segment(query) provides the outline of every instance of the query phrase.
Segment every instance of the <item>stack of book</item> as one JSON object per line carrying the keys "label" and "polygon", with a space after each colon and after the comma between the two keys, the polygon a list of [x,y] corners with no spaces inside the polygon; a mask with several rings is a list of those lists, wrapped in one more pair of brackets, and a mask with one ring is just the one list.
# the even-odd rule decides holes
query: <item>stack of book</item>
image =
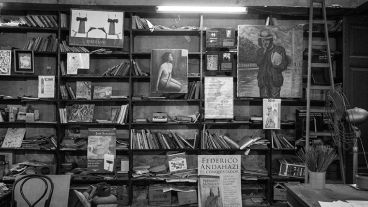
{"label": "stack of book", "polygon": [[272,142],[272,147],[275,149],[295,149],[295,146],[290,143],[285,137],[281,135],[277,135],[274,131],[271,132]]}
{"label": "stack of book", "polygon": [[124,61],[117,65],[115,65],[107,69],[102,75],[103,76],[127,76],[129,75],[130,63],[131,62],[125,61]]}
{"label": "stack of book", "polygon": [[31,50],[39,52],[56,52],[57,48],[58,39],[57,39],[51,35],[47,36],[49,37],[35,37],[31,39],[24,45],[23,49],[26,50]]}
{"label": "stack of book", "polygon": [[26,139],[23,139],[22,144],[22,148],[27,149],[45,149],[49,150],[52,149],[56,149],[57,145],[56,138],[53,136],[47,137],[43,136],[40,136],[36,137],[30,137]]}
{"label": "stack of book", "polygon": [[147,129],[137,130],[133,129],[131,132],[132,136],[131,143],[132,141],[131,145],[133,149],[194,149],[194,148],[193,144],[189,143],[189,141],[181,135],[177,133],[172,131],[166,132],[151,132],[151,131]]}
{"label": "stack of book", "polygon": [[76,99],[76,96],[70,84],[67,83],[66,85],[60,85],[60,90],[61,96],[63,100],[74,99]]}
{"label": "stack of book", "polygon": [[132,73],[134,73],[131,75],[136,76],[148,76],[148,74],[142,71],[138,64],[135,60],[132,60],[133,65],[133,69]]}
{"label": "stack of book", "polygon": [[201,85],[200,81],[193,81],[195,82],[190,82],[188,88],[188,93],[185,94],[184,99],[199,99],[200,97],[200,85]]}
{"label": "stack of book", "polygon": [[133,17],[132,15],[132,28],[135,29],[149,29],[153,28],[153,27],[152,23],[147,20],[147,19],[139,17],[139,16],[134,15]]}
{"label": "stack of book", "polygon": [[243,150],[252,146],[255,145],[267,146],[268,142],[267,140],[259,136],[255,137],[245,137],[241,139],[239,143],[236,142],[229,137],[225,135],[220,135],[216,133],[212,133],[207,130],[205,130],[203,136],[201,146],[202,149],[238,149]]}
{"label": "stack of book", "polygon": [[61,44],[60,42],[60,51],[63,53],[71,52],[78,53],[89,53],[89,50],[84,47],[76,46],[68,46],[65,40],[63,40]]}

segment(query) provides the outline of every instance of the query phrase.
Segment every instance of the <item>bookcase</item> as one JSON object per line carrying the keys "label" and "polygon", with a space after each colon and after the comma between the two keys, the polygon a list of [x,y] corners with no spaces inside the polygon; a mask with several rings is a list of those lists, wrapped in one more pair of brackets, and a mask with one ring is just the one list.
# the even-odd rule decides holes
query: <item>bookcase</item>
{"label": "bookcase", "polygon": [[[303,181],[303,178],[283,177],[277,175],[277,158],[281,158],[287,154],[294,154],[297,149],[273,149],[270,144],[260,148],[251,148],[249,154],[245,155],[247,149],[202,149],[203,131],[208,130],[215,133],[226,134],[237,142],[246,134],[257,132],[271,143],[272,135],[270,130],[262,130],[262,123],[256,122],[227,120],[213,121],[204,119],[204,77],[209,76],[219,76],[234,77],[234,114],[246,116],[258,116],[262,114],[262,98],[237,98],[236,93],[237,70],[235,60],[232,66],[232,70],[215,72],[205,70],[205,55],[211,53],[206,51],[206,28],[235,28],[240,24],[264,25],[265,14],[232,15],[208,15],[188,14],[182,15],[158,14],[151,10],[126,10],[122,8],[125,12],[124,23],[124,47],[111,49],[113,53],[105,54],[90,54],[90,68],[77,75],[66,75],[62,73],[62,66],[67,60],[67,55],[59,46],[56,52],[35,52],[35,72],[31,75],[13,73],[9,76],[0,76],[0,94],[14,97],[9,99],[0,99],[0,105],[23,104],[40,110],[40,121],[32,122],[0,122],[0,126],[4,129],[11,127],[27,127],[26,140],[33,136],[41,135],[51,139],[52,135],[56,140],[56,146],[45,149],[1,148],[1,152],[14,152],[16,161],[35,158],[49,163],[53,163],[57,174],[63,173],[66,162],[76,162],[80,167],[85,165],[87,149],[70,149],[64,144],[67,139],[73,144],[78,137],[73,137],[73,132],[85,137],[89,128],[116,128],[117,137],[128,142],[130,147],[116,150],[117,159],[129,160],[129,173],[122,175],[112,174],[109,180],[95,178],[94,180],[73,179],[71,183],[78,184],[94,183],[102,181],[117,185],[127,185],[129,202],[133,202],[135,187],[158,183],[165,183],[165,181],[152,179],[138,179],[133,176],[134,167],[145,164],[164,164],[166,153],[185,152],[190,158],[190,166],[196,168],[196,155],[207,154],[242,154],[242,165],[248,166],[251,161],[255,166],[259,160],[264,160],[265,175],[242,179],[242,190],[246,191],[248,184],[259,184],[263,186],[265,198],[269,203],[273,203],[273,187],[276,182],[293,181]],[[188,49],[188,84],[195,83],[200,90],[196,99],[175,96],[155,97],[150,94],[150,61],[152,49],[169,49]],[[59,26],[51,28],[33,27],[1,27],[0,46],[9,46],[22,49],[26,40],[34,35],[53,35],[61,45],[67,38],[70,28]],[[194,148],[174,149],[133,149],[134,134],[148,129],[153,132],[172,132],[184,135],[193,144]],[[111,109],[128,104],[128,115],[125,124],[90,122],[77,122],[67,123],[61,122],[59,110],[75,104],[94,104],[94,120],[111,118]],[[60,89],[60,85],[69,85],[75,91],[77,81],[90,81],[92,86],[113,86],[113,94],[119,98],[82,100],[76,99],[63,99]],[[305,99],[282,99],[282,107],[283,111],[281,129],[293,134],[295,130],[295,108],[306,105]],[[26,96],[37,97],[37,83],[38,75],[56,75],[55,98],[34,100],[17,97]],[[154,112],[165,112],[172,117],[184,115],[201,114],[196,122],[177,122],[172,120],[167,123],[140,122],[136,119],[151,119]],[[156,25],[175,26],[194,26],[195,29],[162,29],[151,31],[144,29],[136,29],[132,18],[136,15],[148,19]],[[55,8],[51,11],[39,10],[28,12],[17,10],[2,11],[2,15],[10,15],[43,14],[56,16],[60,26],[64,14],[69,15],[69,8]],[[123,61],[130,63],[130,72],[124,76],[101,76],[107,69]],[[294,24],[307,23],[306,17],[288,19],[283,16],[280,24]],[[138,64],[144,75],[137,75],[133,64]],[[312,106],[323,106],[325,101],[313,101]],[[233,58],[237,59],[236,51],[230,51]],[[197,182],[184,184],[196,186]],[[260,158],[247,157],[249,156],[260,156]]]}

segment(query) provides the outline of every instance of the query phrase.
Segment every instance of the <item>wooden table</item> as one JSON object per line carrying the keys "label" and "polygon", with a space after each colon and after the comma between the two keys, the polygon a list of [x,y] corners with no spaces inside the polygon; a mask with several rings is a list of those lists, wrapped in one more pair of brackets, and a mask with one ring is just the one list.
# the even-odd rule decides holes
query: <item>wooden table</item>
{"label": "wooden table", "polygon": [[344,201],[345,200],[368,200],[368,191],[360,191],[355,189],[348,185],[342,184],[326,184],[325,189],[320,190],[309,188],[307,184],[286,184],[287,194],[287,201],[290,207],[320,207],[318,201],[322,201],[329,202],[340,200]]}

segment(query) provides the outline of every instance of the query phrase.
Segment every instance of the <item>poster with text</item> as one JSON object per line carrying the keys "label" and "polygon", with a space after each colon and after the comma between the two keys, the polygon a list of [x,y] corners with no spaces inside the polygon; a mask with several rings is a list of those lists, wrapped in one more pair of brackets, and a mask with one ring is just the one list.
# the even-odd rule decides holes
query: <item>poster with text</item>
{"label": "poster with text", "polygon": [[151,93],[155,94],[166,93],[188,93],[188,50],[184,49],[154,49],[151,54],[150,81]]}
{"label": "poster with text", "polygon": [[124,12],[118,11],[101,11],[89,10],[71,9],[71,18],[69,38],[69,44],[72,45],[82,46],[103,47],[114,47],[121,48],[123,47],[124,37],[123,25],[124,21]]}
{"label": "poster with text", "polygon": [[233,100],[233,77],[205,77],[205,81],[204,85],[205,89],[205,119],[233,119],[234,115],[233,110],[234,105]]}
{"label": "poster with text", "polygon": [[262,25],[258,26],[252,25],[238,25],[238,61],[237,97],[256,97],[273,98],[288,97],[297,98],[302,96],[302,72],[303,52],[304,48],[303,41],[303,30],[301,25],[289,27],[283,26],[268,26]]}
{"label": "poster with text", "polygon": [[263,99],[263,129],[280,129],[281,123],[281,99]]}
{"label": "poster with text", "polygon": [[[207,207],[207,205],[203,205],[208,197],[203,197],[203,195],[207,195],[206,190],[211,191],[214,196],[218,195],[221,199],[221,206],[226,207],[242,207],[241,186],[241,155],[198,155],[198,173],[199,177],[204,176],[202,177],[211,176],[219,176],[219,184],[219,185],[215,184],[218,182],[214,179],[204,178],[208,181],[208,185],[200,180],[198,188],[199,194],[199,207]],[[205,186],[214,186],[213,188]]]}
{"label": "poster with text", "polygon": [[[109,129],[97,128],[95,129],[88,129],[88,141],[87,158],[88,160],[87,165],[88,169],[92,170],[96,172],[104,172],[105,166],[106,165],[107,170],[111,172],[111,168],[113,165],[115,163],[111,161],[111,157],[116,157],[116,129]],[[111,156],[105,156],[107,155],[113,155]]]}

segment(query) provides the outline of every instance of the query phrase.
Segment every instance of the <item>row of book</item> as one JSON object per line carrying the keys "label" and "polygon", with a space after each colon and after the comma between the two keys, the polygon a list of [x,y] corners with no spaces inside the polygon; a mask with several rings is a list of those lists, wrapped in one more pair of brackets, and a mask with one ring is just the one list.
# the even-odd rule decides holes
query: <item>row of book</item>
{"label": "row of book", "polygon": [[132,29],[149,29],[153,28],[153,24],[146,19],[144,18],[142,18],[138,16],[134,15],[133,17],[132,15]]}
{"label": "row of book", "polygon": [[138,130],[132,129],[131,131],[132,137],[131,141],[132,141],[131,145],[133,149],[194,149],[194,144],[189,143],[189,141],[181,135],[177,133],[172,131],[166,132],[151,132],[150,130],[146,129]]}
{"label": "row of book", "polygon": [[199,99],[200,97],[200,88],[201,84],[200,81],[195,81],[193,82],[189,82],[188,89],[188,93],[185,94],[184,99]]}
{"label": "row of book", "polygon": [[84,47],[78,46],[68,46],[65,40],[63,40],[60,44],[60,51],[63,53],[71,52],[78,53],[89,53],[89,50]]}
{"label": "row of book", "polygon": [[273,131],[271,132],[272,142],[272,148],[277,149],[295,149],[295,146],[290,143],[284,136],[276,134],[277,133]]}
{"label": "row of book", "polygon": [[29,15],[25,16],[20,16],[14,17],[16,16],[9,17],[13,22],[17,22],[18,24],[18,26],[37,27],[48,28],[53,28],[58,27],[58,25],[56,16],[50,15]]}
{"label": "row of book", "polygon": [[128,104],[124,105],[120,105],[122,106],[119,108],[113,108],[112,111],[111,122],[114,123],[118,124],[122,124],[126,123],[127,119],[128,109]]}
{"label": "row of book", "polygon": [[35,37],[31,39],[27,42],[23,48],[25,50],[31,50],[39,52],[56,52],[57,50],[58,39],[57,39],[51,35],[50,35],[46,37]]}
{"label": "row of book", "polygon": [[103,76],[117,76],[121,77],[128,76],[129,74],[130,62],[126,61],[124,61],[117,65],[115,65],[107,69],[102,75]]}
{"label": "row of book", "polygon": [[238,143],[233,140],[229,137],[225,135],[221,135],[217,133],[212,133],[208,130],[207,130],[205,131],[204,131],[202,140],[201,145],[201,149],[238,149],[242,150],[250,147],[253,145],[260,145],[265,146],[269,143],[268,142],[267,140],[259,136],[255,137],[246,137],[244,138]]}

